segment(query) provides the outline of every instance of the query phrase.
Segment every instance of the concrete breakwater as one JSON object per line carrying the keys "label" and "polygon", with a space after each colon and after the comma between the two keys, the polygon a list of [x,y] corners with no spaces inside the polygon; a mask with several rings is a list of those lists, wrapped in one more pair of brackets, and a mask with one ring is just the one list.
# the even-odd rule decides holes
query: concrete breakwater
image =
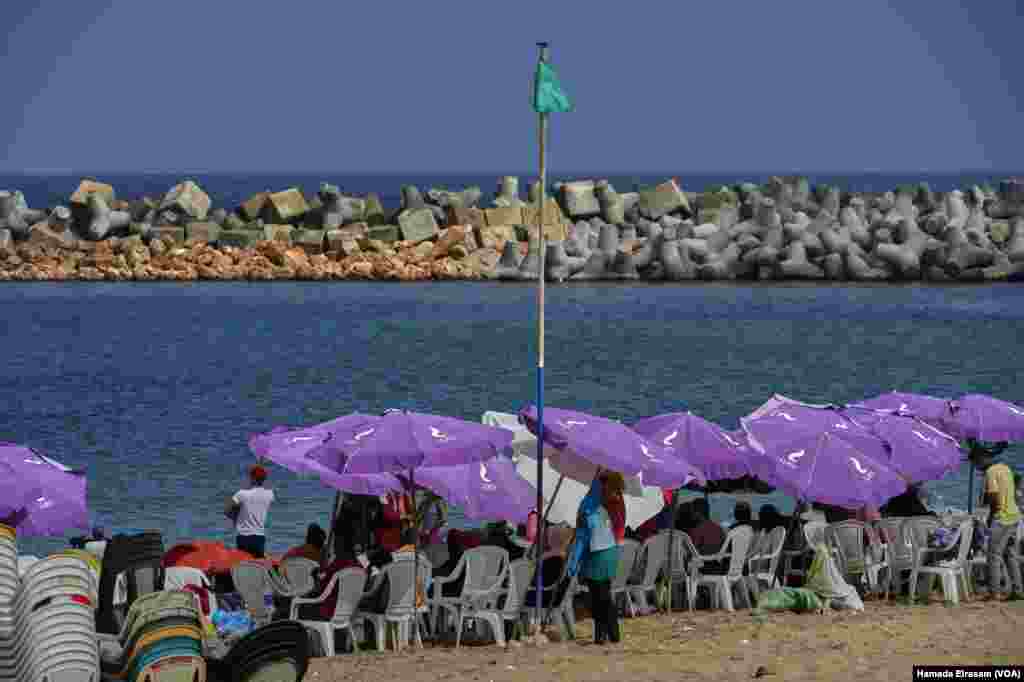
{"label": "concrete breakwater", "polygon": [[555,183],[541,211],[537,182],[521,197],[518,178],[502,177],[490,198],[478,186],[457,190],[402,187],[398,210],[385,210],[377,195],[351,196],[326,183],[311,197],[296,188],[258,193],[232,208],[212,207],[210,198],[196,182],[185,179],[161,197],[117,198],[114,186],[85,178],[64,205],[43,209],[30,208],[19,191],[0,191],[0,280],[27,281],[62,280],[396,280],[459,279],[536,280],[541,263],[538,227],[542,222],[547,241],[544,268],[548,281],[597,281],[780,280],[981,282],[1024,280],[1024,179],[1007,179],[994,188],[977,186],[939,194],[925,184],[900,186],[882,194],[853,194],[832,186],[814,186],[802,177],[774,177],[762,186],[746,183],[697,193],[685,192],[676,178],[632,192],[619,192],[604,179]]}

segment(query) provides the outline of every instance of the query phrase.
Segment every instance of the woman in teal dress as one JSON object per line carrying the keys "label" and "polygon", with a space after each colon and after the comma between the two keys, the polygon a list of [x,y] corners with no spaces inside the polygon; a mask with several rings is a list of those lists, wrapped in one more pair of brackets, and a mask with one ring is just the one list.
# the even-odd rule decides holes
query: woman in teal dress
{"label": "woman in teal dress", "polygon": [[619,546],[624,536],[625,518],[622,496],[623,483],[621,475],[609,473],[594,481],[578,512],[576,538],[568,569],[569,575],[579,575],[588,588],[591,599],[591,608],[595,625],[595,643],[602,644],[608,641],[618,644],[620,637],[617,609],[611,594],[611,586],[619,566]]}

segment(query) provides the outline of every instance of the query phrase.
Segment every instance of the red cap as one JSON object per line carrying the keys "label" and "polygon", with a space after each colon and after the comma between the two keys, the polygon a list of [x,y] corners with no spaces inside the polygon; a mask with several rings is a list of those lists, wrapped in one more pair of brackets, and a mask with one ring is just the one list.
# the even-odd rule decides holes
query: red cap
{"label": "red cap", "polygon": [[268,475],[267,469],[260,465],[254,465],[250,470],[250,475],[253,480],[258,481],[265,481]]}

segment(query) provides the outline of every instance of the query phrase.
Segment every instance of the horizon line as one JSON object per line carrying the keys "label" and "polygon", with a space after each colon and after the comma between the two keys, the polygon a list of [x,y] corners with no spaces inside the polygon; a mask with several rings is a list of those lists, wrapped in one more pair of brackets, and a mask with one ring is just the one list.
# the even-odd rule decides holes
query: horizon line
{"label": "horizon line", "polygon": [[[369,171],[326,169],[234,169],[212,170],[178,169],[163,170],[115,169],[45,169],[0,169],[0,175],[15,176],[74,176],[119,175],[181,175],[214,176],[237,175],[265,176],[288,174],[304,175],[325,174],[345,176],[375,177],[418,176],[452,176],[509,175],[533,177],[537,171],[480,169],[472,170],[383,170]],[[894,170],[872,169],[842,169],[820,170],[796,169],[790,170],[768,169],[704,170],[694,169],[678,170],[655,169],[591,170],[575,169],[552,173],[548,176],[598,177],[602,174],[621,177],[631,175],[654,176],[664,175],[671,177],[690,175],[728,176],[757,175],[799,176],[830,175],[836,176],[849,175],[871,176],[914,175],[1021,174],[1024,169],[976,168],[957,169],[898,169]]]}

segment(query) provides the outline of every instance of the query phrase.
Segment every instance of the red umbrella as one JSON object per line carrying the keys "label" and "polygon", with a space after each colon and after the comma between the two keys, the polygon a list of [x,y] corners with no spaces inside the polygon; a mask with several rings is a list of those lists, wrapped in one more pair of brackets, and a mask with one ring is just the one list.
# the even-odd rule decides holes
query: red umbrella
{"label": "red umbrella", "polygon": [[270,567],[278,564],[278,559],[270,558],[260,560],[256,559],[249,553],[241,550],[228,548],[221,542],[198,540],[176,545],[165,554],[163,560],[164,568],[173,567],[192,567],[209,574],[218,574],[230,572],[231,568],[242,561],[261,561]]}

